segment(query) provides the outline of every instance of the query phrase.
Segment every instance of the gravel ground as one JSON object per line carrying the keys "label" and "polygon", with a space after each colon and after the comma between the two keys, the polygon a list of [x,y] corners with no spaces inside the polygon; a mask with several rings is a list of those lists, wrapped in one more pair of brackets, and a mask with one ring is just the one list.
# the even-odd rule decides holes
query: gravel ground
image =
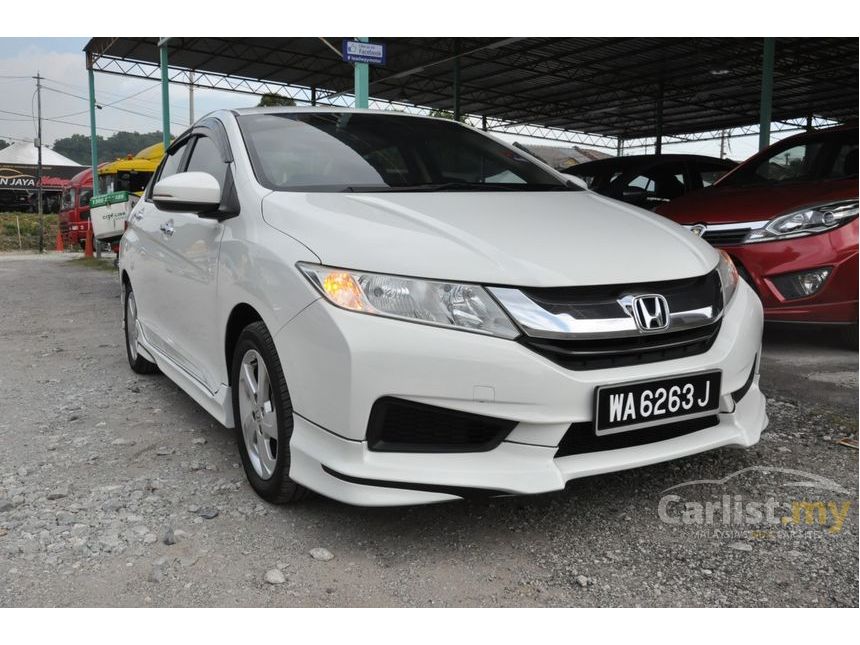
{"label": "gravel ground", "polygon": [[[317,497],[291,507],[271,507],[257,498],[245,482],[232,436],[163,376],[139,377],[127,367],[120,324],[119,286],[114,273],[84,268],[57,258],[0,256],[0,606],[858,606],[857,450],[835,443],[845,436],[857,437],[857,355],[814,336],[768,330],[761,383],[769,396],[770,427],[759,445],[747,451],[724,449],[670,463],[572,482],[564,492],[538,496],[389,509],[354,508]],[[826,515],[828,527],[787,524],[750,532],[748,525],[670,525],[658,518],[659,499],[672,492],[694,502],[741,496],[743,500],[822,500],[843,517],[839,527]],[[749,470],[721,483],[664,490],[690,480],[721,479],[744,468],[770,467],[771,471]],[[811,478],[779,467],[828,478],[830,490],[784,485]]]}

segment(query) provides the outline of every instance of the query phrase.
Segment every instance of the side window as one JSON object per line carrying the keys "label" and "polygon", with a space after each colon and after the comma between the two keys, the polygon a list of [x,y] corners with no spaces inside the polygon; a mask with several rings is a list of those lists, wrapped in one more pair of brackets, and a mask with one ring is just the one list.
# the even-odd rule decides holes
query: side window
{"label": "side window", "polygon": [[845,178],[857,176],[858,172],[858,145],[855,141],[851,143],[844,143],[838,147],[834,160],[828,172],[825,176],[829,178]]}
{"label": "side window", "polygon": [[718,164],[699,161],[694,165],[700,176],[702,187],[706,187],[710,186],[731,169],[730,167]]}
{"label": "side window", "polygon": [[65,189],[62,195],[62,210],[68,210],[74,208],[75,205],[76,191],[74,187]]}
{"label": "side window", "polygon": [[804,179],[813,177],[815,160],[820,151],[822,144],[818,142],[811,142],[794,146],[771,156],[760,164],[755,171],[759,177],[768,181],[769,183]]}
{"label": "side window", "polygon": [[688,188],[685,181],[684,167],[682,163],[670,163],[649,168],[639,173],[620,187],[616,187],[621,177],[613,181],[613,191],[616,197],[645,208],[654,208],[661,203],[670,201],[684,194]]}
{"label": "side window", "polygon": [[217,146],[212,139],[206,136],[198,136],[192,150],[189,162],[185,171],[205,172],[215,177],[222,189],[224,188],[227,170],[227,165],[222,159],[221,153]]}
{"label": "side window", "polygon": [[162,162],[156,181],[166,178],[175,174],[178,172],[187,146],[187,141],[180,146],[165,157]]}

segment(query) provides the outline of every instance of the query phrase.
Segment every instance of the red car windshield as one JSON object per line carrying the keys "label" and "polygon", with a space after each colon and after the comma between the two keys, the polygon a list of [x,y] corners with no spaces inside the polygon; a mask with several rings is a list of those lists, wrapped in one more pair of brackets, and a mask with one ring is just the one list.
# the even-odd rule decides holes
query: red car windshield
{"label": "red car windshield", "polygon": [[739,186],[772,185],[793,182],[828,179],[840,179],[858,177],[858,131],[853,129],[833,132],[807,137],[802,140],[775,145],[744,163],[718,183],[722,186]]}

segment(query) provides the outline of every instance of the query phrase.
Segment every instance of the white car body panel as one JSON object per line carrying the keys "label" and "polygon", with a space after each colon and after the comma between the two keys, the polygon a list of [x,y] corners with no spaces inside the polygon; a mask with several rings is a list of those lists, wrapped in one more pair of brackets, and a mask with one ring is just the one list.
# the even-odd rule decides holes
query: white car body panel
{"label": "white car body panel", "polygon": [[[719,256],[711,246],[661,217],[588,192],[303,193],[271,191],[257,183],[233,113],[215,113],[225,128],[234,157],[230,167],[241,206],[240,215],[219,221],[188,213],[162,212],[143,198],[134,209],[121,244],[120,269],[135,289],[140,329],[139,350],[224,426],[233,426],[226,333],[232,313],[246,307],[256,312],[273,335],[295,411],[290,476],[299,483],[335,499],[359,505],[417,504],[457,499],[472,490],[509,494],[530,494],[562,489],[570,479],[663,461],[723,446],[751,446],[767,423],[757,374],[748,394],[736,405],[730,395],[744,386],[760,350],[762,318],[760,301],[742,281],[725,312],[717,339],[707,353],[628,367],[579,371],[566,369],[515,341],[345,311],[327,303],[295,267],[300,262],[417,277],[497,285],[541,287],[639,283],[700,276],[714,270]],[[590,421],[592,415],[595,386],[711,370],[722,370],[722,405],[717,426],[664,441],[629,448],[554,458],[559,442],[572,423]],[[365,438],[370,407],[384,395],[518,422],[502,444],[488,452],[412,454],[370,451]],[[165,237],[159,227],[172,220],[174,235]]]}
{"label": "white car body panel", "polygon": [[[702,275],[716,266],[718,257],[714,249],[675,224],[653,213],[630,207],[588,191],[571,192],[407,193],[378,194],[308,193],[271,192],[263,202],[264,218],[268,224],[305,242],[327,265],[382,273],[491,284],[551,286],[629,283],[633,266],[639,283]],[[613,240],[621,229],[635,244],[621,244]],[[653,251],[672,247],[672,254]]]}

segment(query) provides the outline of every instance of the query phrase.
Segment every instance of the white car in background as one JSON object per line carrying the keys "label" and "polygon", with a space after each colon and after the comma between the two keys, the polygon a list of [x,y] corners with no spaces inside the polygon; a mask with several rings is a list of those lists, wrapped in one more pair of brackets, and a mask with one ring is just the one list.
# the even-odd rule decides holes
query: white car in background
{"label": "white car in background", "polygon": [[128,360],[136,372],[162,371],[222,424],[235,428],[244,469],[254,490],[271,503],[297,500],[308,489],[354,505],[392,505],[437,502],[475,495],[533,494],[562,489],[570,479],[660,462],[724,446],[751,446],[768,422],[757,379],[763,316],[760,303],[725,255],[666,219],[587,191],[523,153],[465,125],[439,119],[341,109],[276,108],[211,113],[172,143],[144,197],[132,212],[120,253]]}

